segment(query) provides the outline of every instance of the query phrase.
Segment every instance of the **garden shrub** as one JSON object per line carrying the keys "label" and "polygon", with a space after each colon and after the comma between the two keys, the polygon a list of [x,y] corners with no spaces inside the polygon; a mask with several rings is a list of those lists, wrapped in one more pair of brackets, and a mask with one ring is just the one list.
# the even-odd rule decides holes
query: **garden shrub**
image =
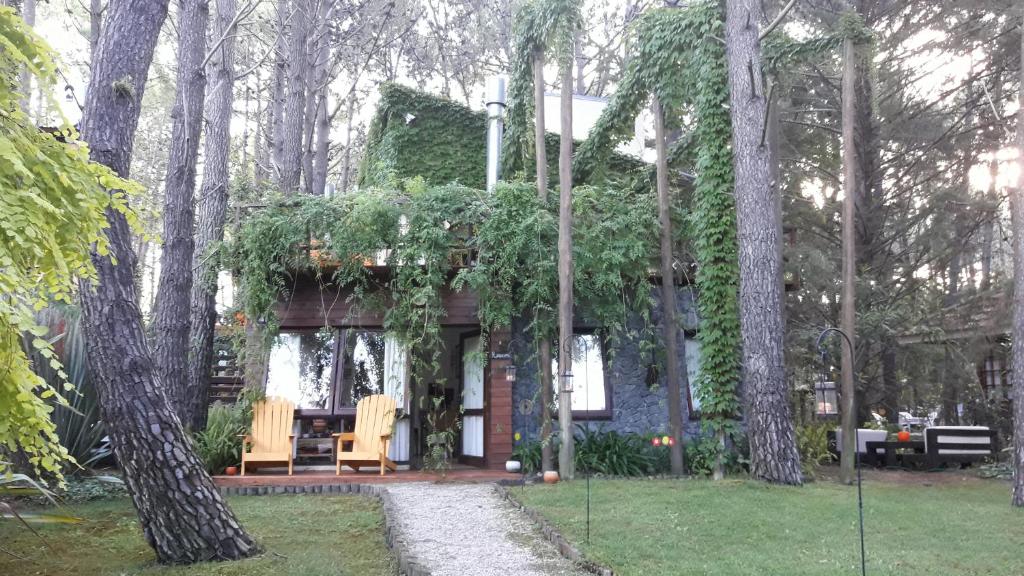
{"label": "garden shrub", "polygon": [[722,452],[717,438],[713,436],[702,436],[687,443],[686,448],[686,464],[689,474],[697,476],[711,476],[714,471],[718,455],[722,453],[724,460],[724,469],[727,474],[745,473],[748,460],[745,455],[747,451],[746,444],[740,441],[745,437],[740,436],[737,440],[731,443],[731,449]]}
{"label": "garden shrub", "polygon": [[542,443],[538,441],[525,440],[517,442],[513,449],[512,459],[520,462],[524,473],[535,473],[541,471],[542,459]]}
{"label": "garden shrub", "polygon": [[239,464],[241,457],[241,439],[239,435],[248,433],[251,424],[253,403],[261,399],[260,393],[246,388],[241,393],[237,402],[233,404],[216,403],[210,407],[206,428],[194,435],[195,449],[210,474],[222,474],[225,468]]}
{"label": "garden shrub", "polygon": [[805,476],[812,476],[816,467],[829,462],[834,458],[828,447],[828,432],[834,428],[834,424],[826,422],[820,422],[803,426],[799,426],[795,429],[797,445],[800,455],[801,462]]}
{"label": "garden shrub", "polygon": [[[611,476],[645,476],[666,473],[669,469],[668,446],[653,446],[652,438],[661,438],[661,434],[623,434],[613,431],[606,431],[602,428],[589,428],[577,424],[575,452],[575,463],[578,471]],[[530,440],[517,443],[513,450],[513,458],[521,462],[525,473],[539,473],[541,466],[541,441]],[[552,439],[552,451],[557,454],[559,444],[557,437]]]}

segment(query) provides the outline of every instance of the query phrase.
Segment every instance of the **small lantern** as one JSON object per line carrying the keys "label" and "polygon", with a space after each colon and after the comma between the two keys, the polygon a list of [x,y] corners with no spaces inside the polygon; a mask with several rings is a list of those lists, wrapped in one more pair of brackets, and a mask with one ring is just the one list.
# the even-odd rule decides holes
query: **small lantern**
{"label": "small lantern", "polygon": [[823,374],[815,391],[815,398],[816,414],[820,416],[830,416],[838,414],[838,399],[835,381],[826,381]]}
{"label": "small lantern", "polygon": [[900,430],[897,434],[897,440],[900,442],[909,442],[911,438],[910,432],[906,430]]}
{"label": "small lantern", "polygon": [[509,363],[505,368],[505,377],[506,381],[511,382],[516,382],[516,374],[517,368],[515,364]]}
{"label": "small lantern", "polygon": [[573,386],[572,381],[573,375],[571,372],[567,372],[560,375],[560,379],[562,383],[561,392],[566,393],[573,393]]}

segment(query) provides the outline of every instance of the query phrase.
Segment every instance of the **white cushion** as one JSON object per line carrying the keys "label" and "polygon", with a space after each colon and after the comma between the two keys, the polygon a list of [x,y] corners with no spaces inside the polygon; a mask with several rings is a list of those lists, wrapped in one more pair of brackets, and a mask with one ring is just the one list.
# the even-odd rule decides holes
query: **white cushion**
{"label": "white cushion", "polygon": [[[857,430],[857,437],[858,441],[857,452],[862,454],[867,453],[866,443],[871,442],[886,441],[888,436],[888,432],[884,430],[878,430],[861,428]],[[836,444],[838,452],[842,452],[842,429],[835,429],[836,439]]]}

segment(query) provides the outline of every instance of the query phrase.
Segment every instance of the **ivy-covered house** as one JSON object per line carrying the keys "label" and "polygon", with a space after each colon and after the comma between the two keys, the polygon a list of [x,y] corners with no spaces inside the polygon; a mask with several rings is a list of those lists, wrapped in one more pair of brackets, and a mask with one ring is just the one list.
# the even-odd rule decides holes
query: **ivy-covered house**
{"label": "ivy-covered house", "polygon": [[[418,468],[446,450],[464,464],[501,469],[517,444],[538,440],[541,409],[536,333],[554,321],[544,299],[556,290],[552,204],[537,199],[530,179],[510,171],[502,176],[512,183],[485,192],[487,116],[464,106],[397,85],[385,85],[370,132],[356,192],[344,197],[285,201],[286,219],[257,214],[245,222],[242,233],[260,239],[243,250],[243,263],[275,263],[271,270],[253,268],[244,273],[240,290],[251,315],[271,304],[275,315],[266,391],[295,400],[299,425],[298,456],[312,461],[330,457],[329,432],[351,429],[356,404],[362,396],[384,392],[397,398],[400,412],[391,449],[391,459]],[[609,185],[582,187],[576,195],[577,303],[572,403],[575,423],[622,433],[666,433],[669,427],[664,362],[684,363],[691,389],[684,389],[682,409],[688,433],[697,433],[699,408],[693,389],[699,365],[698,322],[694,293],[684,279],[677,290],[685,357],[666,359],[660,341],[660,305],[656,288],[657,225],[652,195],[634,185],[648,176],[648,167],[632,157],[613,154],[603,167]],[[558,135],[548,134],[552,174],[556,174]]]}

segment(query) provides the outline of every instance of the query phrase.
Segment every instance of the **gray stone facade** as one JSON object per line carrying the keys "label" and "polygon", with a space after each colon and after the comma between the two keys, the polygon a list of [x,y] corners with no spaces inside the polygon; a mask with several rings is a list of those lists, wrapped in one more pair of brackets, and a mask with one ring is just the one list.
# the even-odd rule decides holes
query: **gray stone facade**
{"label": "gray stone facade", "polygon": [[[622,433],[664,433],[668,431],[668,407],[664,368],[657,369],[657,382],[649,386],[648,381],[651,364],[664,362],[664,352],[643,351],[639,341],[623,339],[605,351],[604,376],[611,389],[611,419],[591,420],[574,419],[595,428]],[[512,327],[512,342],[513,360],[516,365],[516,380],[513,387],[513,428],[525,438],[535,439],[539,436],[540,396],[537,374],[539,366],[532,336],[525,329],[527,321],[515,321]],[[695,332],[698,326],[695,293],[690,287],[679,287],[677,291],[678,307],[683,324],[679,331],[679,343],[686,342],[686,357],[677,358],[681,374],[688,374],[691,385],[698,372],[699,348],[696,342]],[[682,402],[685,432],[689,436],[699,433],[699,422],[691,413],[686,392],[684,388]],[[659,290],[652,290],[655,307],[652,314],[658,341],[661,340],[661,310]],[[636,327],[640,327],[641,319],[633,318],[630,323]]]}

